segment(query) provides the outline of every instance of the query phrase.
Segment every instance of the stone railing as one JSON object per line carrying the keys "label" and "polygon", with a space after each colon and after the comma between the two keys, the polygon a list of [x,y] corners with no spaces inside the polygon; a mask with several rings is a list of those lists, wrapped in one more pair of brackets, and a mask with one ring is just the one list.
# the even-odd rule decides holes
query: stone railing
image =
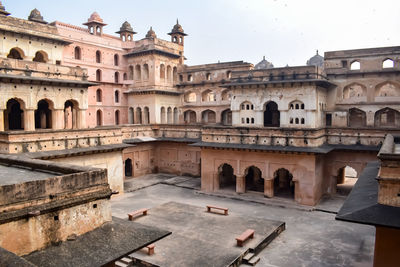
{"label": "stone railing", "polygon": [[54,79],[67,80],[82,81],[86,81],[88,77],[87,70],[77,67],[70,67],[58,65],[37,62],[22,60],[2,58],[0,62],[0,74],[14,75],[31,77],[38,78]]}
{"label": "stone railing", "polygon": [[116,127],[108,126],[86,129],[19,131],[0,132],[0,153],[20,153],[58,150],[120,144],[126,139],[149,137],[167,141],[193,141],[197,140],[210,143],[256,145],[273,146],[318,147],[326,144],[337,145],[354,145],[377,146],[382,144],[386,134],[400,135],[400,129],[338,128],[303,129],[281,128],[252,128],[221,126],[154,124],[148,125],[123,125]]}

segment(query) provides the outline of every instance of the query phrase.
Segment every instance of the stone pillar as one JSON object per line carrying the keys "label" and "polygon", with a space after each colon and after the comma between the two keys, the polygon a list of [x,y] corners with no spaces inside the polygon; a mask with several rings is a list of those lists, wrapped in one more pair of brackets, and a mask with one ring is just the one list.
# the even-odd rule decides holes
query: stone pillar
{"label": "stone pillar", "polygon": [[2,109],[0,109],[0,131],[4,131],[5,127],[4,126],[4,110]]}
{"label": "stone pillar", "polygon": [[236,178],[236,193],[245,193],[246,186],[245,183],[245,176],[243,175],[237,175]]}
{"label": "stone pillar", "polygon": [[369,112],[366,112],[366,126],[373,127],[375,122],[375,113],[371,111],[367,111]]}
{"label": "stone pillar", "polygon": [[86,128],[86,110],[84,109],[79,109],[78,111],[74,110],[75,112],[73,113],[77,113],[75,117],[77,117],[76,121],[76,128],[77,128],[81,129]]}
{"label": "stone pillar", "polygon": [[64,127],[65,118],[64,117],[64,110],[62,109],[55,109],[53,110],[52,111],[52,129],[63,129]]}
{"label": "stone pillar", "polygon": [[71,108],[72,125],[72,129],[76,129],[79,127],[77,126],[78,124],[77,120],[78,118],[77,110],[73,108]]}
{"label": "stone pillar", "polygon": [[274,195],[274,179],[264,179],[264,196],[270,198],[272,198]]}
{"label": "stone pillar", "polygon": [[35,118],[34,114],[35,110],[33,109],[28,109],[24,110],[24,130],[27,131],[34,131],[35,129]]}
{"label": "stone pillar", "polygon": [[40,121],[40,125],[41,127],[39,128],[46,129],[48,125],[47,124],[47,119],[46,115],[43,111],[41,112],[40,113],[40,117],[39,115],[40,119],[39,117]]}

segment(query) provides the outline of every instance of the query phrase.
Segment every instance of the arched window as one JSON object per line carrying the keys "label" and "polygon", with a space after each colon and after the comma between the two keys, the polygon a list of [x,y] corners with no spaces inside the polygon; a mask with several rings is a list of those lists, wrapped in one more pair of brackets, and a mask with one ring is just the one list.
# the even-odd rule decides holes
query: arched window
{"label": "arched window", "polygon": [[124,35],[122,35],[122,41],[125,42],[126,40],[126,36]]}
{"label": "arched window", "polygon": [[167,68],[167,81],[170,82],[172,81],[172,70],[171,66],[168,65]]}
{"label": "arched window", "polygon": [[348,126],[351,127],[362,127],[366,126],[366,112],[356,108],[350,108],[349,111]]}
{"label": "arched window", "polygon": [[101,126],[102,124],[102,112],[101,110],[97,110],[96,115],[96,122],[97,126]]}
{"label": "arched window", "polygon": [[37,51],[34,58],[33,59],[34,62],[39,62],[46,63],[48,60],[48,56],[46,52],[42,51]]}
{"label": "arched window", "polygon": [[161,64],[160,67],[160,79],[165,79],[165,68],[164,64]]}
{"label": "arched window", "polygon": [[186,103],[187,102],[191,103],[196,102],[197,98],[196,100],[197,96],[196,98],[196,93],[192,92],[188,92],[184,95],[184,99]]}
{"label": "arched window", "polygon": [[16,59],[22,60],[24,56],[24,52],[19,48],[12,48],[7,56],[7,58]]}
{"label": "arched window", "polygon": [[17,99],[9,99],[7,102],[6,106],[7,108],[4,113],[4,119],[5,129],[8,130],[19,130],[24,129],[24,124],[23,107],[22,107],[24,104],[21,100]]}
{"label": "arched window", "polygon": [[121,111],[117,110],[115,112],[115,125],[119,125],[120,123],[120,112]]}
{"label": "arched window", "polygon": [[177,83],[177,77],[178,79],[177,74],[177,67],[173,67],[173,83]]}
{"label": "arched window", "polygon": [[96,72],[96,81],[101,81],[102,80],[102,76],[101,78],[102,74],[102,73],[100,69],[97,69]]}
{"label": "arched window", "polygon": [[391,59],[385,59],[382,64],[382,67],[385,68],[393,68],[394,66],[394,61]]}
{"label": "arched window", "polygon": [[140,65],[136,65],[135,68],[135,74],[134,72],[135,76],[135,80],[141,80],[141,67]]}
{"label": "arched window", "polygon": [[98,49],[96,52],[96,63],[101,63],[101,53]]}
{"label": "arched window", "polygon": [[114,65],[117,66],[119,65],[119,58],[118,54],[115,54],[114,57]]}
{"label": "arched window", "polygon": [[301,118],[301,124],[305,124],[305,119],[303,118]]}
{"label": "arched window", "polygon": [[77,60],[81,60],[81,48],[78,46],[76,46],[74,50],[74,58]]}
{"label": "arched window", "polygon": [[231,77],[232,72],[231,71],[227,71],[226,74],[226,76],[229,80]]}
{"label": "arched window", "polygon": [[129,66],[129,77],[128,75],[129,79],[129,80],[133,80],[134,78],[134,67],[133,66]]}
{"label": "arched window", "polygon": [[37,107],[34,114],[35,118],[35,128],[38,129],[45,129],[52,128],[52,114],[50,104],[53,104],[47,100],[43,99],[38,102]]}
{"label": "arched window", "polygon": [[295,105],[295,109],[299,109],[299,104],[297,102]]}
{"label": "arched window", "polygon": [[143,67],[143,78],[144,80],[148,80],[149,78],[149,68],[148,64],[144,64]]}
{"label": "arched window", "polygon": [[290,118],[290,124],[293,124],[293,118]]}
{"label": "arched window", "polygon": [[129,124],[133,124],[134,122],[134,110],[131,106],[128,111],[128,122]]}
{"label": "arched window", "polygon": [[216,101],[216,97],[215,92],[214,92],[209,89],[207,90],[205,90],[202,94],[202,101],[205,102],[212,102]]}
{"label": "arched window", "polygon": [[360,70],[360,62],[358,61],[353,61],[350,66],[350,70]]}
{"label": "arched window", "polygon": [[295,118],[295,124],[299,124],[299,118]]}
{"label": "arched window", "polygon": [[96,102],[102,102],[102,91],[100,88],[96,90]]}
{"label": "arched window", "polygon": [[208,73],[206,75],[206,80],[211,80],[211,75],[212,74]]}
{"label": "arched window", "polygon": [[117,89],[114,94],[115,94],[115,103],[119,103],[120,99],[119,98],[119,92]]}
{"label": "arched window", "polygon": [[193,81],[193,77],[190,73],[187,77],[188,82],[189,81]]}
{"label": "arched window", "polygon": [[272,101],[266,104],[264,110],[264,126],[269,127],[279,127],[280,125],[280,111],[279,111],[277,103],[276,103]]}
{"label": "arched window", "polygon": [[117,72],[115,72],[114,77],[115,83],[119,83],[119,73]]}
{"label": "arched window", "polygon": [[305,109],[305,105],[303,104],[301,104],[301,109],[305,110],[303,109]]}
{"label": "arched window", "polygon": [[245,101],[247,102],[243,102],[240,106],[241,106],[241,110],[254,110],[254,106],[251,102]]}
{"label": "arched window", "polygon": [[123,76],[123,80],[127,80],[128,77],[126,72],[125,74],[124,72]]}
{"label": "arched window", "polygon": [[98,25],[96,28],[96,33],[99,34],[101,33],[101,29]]}

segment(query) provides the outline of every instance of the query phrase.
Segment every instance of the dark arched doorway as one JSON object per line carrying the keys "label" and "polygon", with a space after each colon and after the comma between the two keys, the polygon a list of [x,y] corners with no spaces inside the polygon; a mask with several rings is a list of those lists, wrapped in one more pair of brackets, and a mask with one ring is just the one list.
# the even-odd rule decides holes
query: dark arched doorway
{"label": "dark arched doorway", "polygon": [[357,171],[353,168],[349,166],[346,166],[339,169],[338,172],[336,179],[336,192],[337,194],[346,196],[349,194],[357,180],[358,175]]}
{"label": "dark arched doorway", "polygon": [[286,197],[290,197],[290,198],[294,197],[295,187],[295,185],[293,181],[293,175],[287,170],[283,168],[277,170],[274,174],[274,194],[275,196]]}
{"label": "dark arched doorway", "polygon": [[38,129],[47,129],[52,127],[51,123],[52,121],[51,115],[51,111],[49,105],[49,103],[45,100],[40,100],[38,103],[37,108],[35,111],[35,128]]}
{"label": "dark arched doorway", "polygon": [[245,178],[246,186],[246,191],[251,191],[264,192],[264,179],[260,176],[262,176],[260,169],[254,166],[252,166],[247,169]]}
{"label": "dark arched doorway", "polygon": [[7,130],[21,130],[24,128],[23,125],[23,111],[19,102],[15,99],[9,99],[6,106],[7,108],[4,119],[6,127],[7,125],[9,126],[4,128]]}
{"label": "dark arched doorway", "polygon": [[125,160],[125,177],[132,177],[132,160],[129,158]]}
{"label": "dark arched doorway", "polygon": [[279,112],[277,103],[276,103],[272,101],[265,105],[264,114],[264,126],[267,127],[279,127],[280,125],[280,112]]}
{"label": "dark arched doorway", "polygon": [[223,165],[219,167],[219,188],[222,189],[231,189],[234,191],[236,191],[236,176],[234,175],[234,171],[231,165],[227,164],[223,164]]}

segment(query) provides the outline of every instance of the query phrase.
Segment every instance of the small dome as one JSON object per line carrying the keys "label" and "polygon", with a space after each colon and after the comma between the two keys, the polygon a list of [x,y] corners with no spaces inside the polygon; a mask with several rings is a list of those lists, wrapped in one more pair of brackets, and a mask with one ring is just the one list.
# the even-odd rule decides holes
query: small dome
{"label": "small dome", "polygon": [[172,30],[169,34],[169,35],[178,33],[179,34],[187,36],[186,35],[188,34],[185,34],[183,29],[181,25],[179,23],[177,18],[177,21]]}
{"label": "small dome", "polygon": [[317,50],[315,55],[308,60],[306,64],[309,66],[312,66],[323,67],[324,63],[324,57],[323,57],[318,54],[318,50]]}
{"label": "small dome", "polygon": [[150,29],[147,33],[146,36],[146,38],[154,38],[152,39],[157,38],[156,34],[153,30],[151,26]]}
{"label": "small dome", "polygon": [[267,61],[264,55],[263,60],[262,60],[257,64],[256,64],[254,68],[257,69],[269,69],[274,68],[273,64],[272,63]]}
{"label": "small dome", "polygon": [[39,10],[35,8],[35,9],[32,10],[28,18],[29,21],[33,21],[41,23],[47,23],[47,22],[43,20],[43,16],[41,16],[41,14]]}
{"label": "small dome", "polygon": [[88,22],[94,22],[103,23],[103,21],[97,12],[93,12],[88,20]]}
{"label": "small dome", "polygon": [[10,13],[6,11],[4,6],[3,5],[1,1],[0,2],[0,15],[6,15],[6,16],[10,15]]}
{"label": "small dome", "polygon": [[133,32],[133,29],[131,25],[128,21],[125,21],[120,28],[121,33],[122,32],[124,31]]}

